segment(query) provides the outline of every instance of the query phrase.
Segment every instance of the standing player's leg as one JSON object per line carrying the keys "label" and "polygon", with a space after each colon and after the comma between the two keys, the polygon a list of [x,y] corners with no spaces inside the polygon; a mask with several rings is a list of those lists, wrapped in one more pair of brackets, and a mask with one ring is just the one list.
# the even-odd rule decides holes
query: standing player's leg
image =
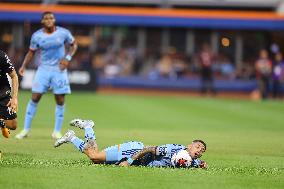
{"label": "standing player's leg", "polygon": [[62,125],[64,118],[64,114],[65,106],[64,108],[65,100],[65,96],[66,94],[70,94],[71,92],[70,86],[68,78],[67,71],[66,70],[64,71],[55,71],[52,73],[51,86],[53,88],[53,92],[55,96],[56,103],[55,118],[55,125],[54,130],[52,134],[52,137],[56,139],[60,138],[62,136],[60,132],[62,127]]}
{"label": "standing player's leg", "polygon": [[37,109],[38,104],[43,94],[49,89],[50,84],[50,80],[51,74],[50,76],[50,71],[45,69],[39,68],[36,73],[33,81],[32,88],[32,95],[31,99],[28,103],[26,110],[26,112],[24,124],[24,129],[17,135],[16,136],[17,139],[22,139],[28,136],[28,134],[31,128],[31,124],[34,116],[35,116]]}
{"label": "standing player's leg", "polygon": [[61,130],[64,118],[64,113],[65,109],[64,107],[65,95],[63,94],[56,94],[55,97],[56,104],[55,115],[55,124],[54,129],[52,134],[52,138],[57,139],[61,138],[62,136],[60,132]]}
{"label": "standing player's leg", "polygon": [[38,104],[42,96],[42,94],[40,93],[32,93],[32,97],[30,101],[28,103],[26,110],[25,120],[24,123],[24,129],[18,134],[16,136],[17,139],[22,139],[28,136],[28,134],[31,128],[31,124],[34,117],[36,113]]}

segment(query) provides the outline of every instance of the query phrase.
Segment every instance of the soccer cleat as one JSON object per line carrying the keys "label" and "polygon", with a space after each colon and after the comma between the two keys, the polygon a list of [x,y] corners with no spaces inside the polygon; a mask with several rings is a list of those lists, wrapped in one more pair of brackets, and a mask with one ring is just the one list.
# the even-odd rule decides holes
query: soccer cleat
{"label": "soccer cleat", "polygon": [[15,136],[15,138],[20,139],[22,139],[28,137],[28,135],[29,131],[24,129],[25,130],[23,130],[18,134]]}
{"label": "soccer cleat", "polygon": [[52,135],[53,140],[54,139],[58,139],[62,137],[62,134],[59,132],[53,132]]}
{"label": "soccer cleat", "polygon": [[71,142],[71,140],[74,136],[75,138],[75,132],[72,130],[68,130],[62,137],[55,141],[57,142],[54,143],[54,147],[58,147],[63,144],[66,143]]}
{"label": "soccer cleat", "polygon": [[10,134],[10,130],[9,129],[5,127],[1,127],[2,133],[2,134],[5,138],[9,138]]}
{"label": "soccer cleat", "polygon": [[77,127],[81,129],[85,129],[87,127],[92,127],[90,128],[94,127],[94,122],[91,120],[74,119],[73,119],[74,120],[70,121],[70,126],[72,126]]}

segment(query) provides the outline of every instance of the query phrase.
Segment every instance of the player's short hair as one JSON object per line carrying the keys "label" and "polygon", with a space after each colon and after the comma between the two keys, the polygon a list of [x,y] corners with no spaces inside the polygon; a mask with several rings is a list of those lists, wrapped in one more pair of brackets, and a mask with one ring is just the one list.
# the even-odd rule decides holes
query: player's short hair
{"label": "player's short hair", "polygon": [[196,143],[199,142],[203,144],[206,151],[206,144],[203,140],[197,139],[195,140],[193,140],[192,143]]}
{"label": "player's short hair", "polygon": [[46,11],[42,13],[41,18],[42,19],[43,19],[45,15],[52,14],[54,15],[54,13],[50,11]]}

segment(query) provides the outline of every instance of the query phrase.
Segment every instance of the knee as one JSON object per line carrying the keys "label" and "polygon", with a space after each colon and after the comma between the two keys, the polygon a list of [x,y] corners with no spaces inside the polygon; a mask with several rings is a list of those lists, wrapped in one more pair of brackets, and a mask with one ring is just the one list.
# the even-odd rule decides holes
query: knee
{"label": "knee", "polygon": [[94,164],[98,164],[102,163],[99,159],[95,158],[90,158],[90,159]]}
{"label": "knee", "polygon": [[6,123],[7,127],[12,130],[16,130],[17,128],[17,120],[15,119],[13,120],[7,120]]}
{"label": "knee", "polygon": [[100,163],[100,161],[98,157],[97,153],[91,153],[93,154],[89,154],[89,158],[93,163],[98,164]]}
{"label": "knee", "polygon": [[94,163],[97,164],[104,163],[104,159],[102,157],[99,152],[95,152],[87,154],[88,155],[90,160]]}
{"label": "knee", "polygon": [[31,98],[34,103],[38,103],[40,100],[41,96],[37,95],[32,95],[32,98]]}
{"label": "knee", "polygon": [[40,100],[36,98],[32,98],[32,100],[34,103],[38,103],[39,101]]}
{"label": "knee", "polygon": [[10,129],[15,130],[17,129],[17,120],[15,118],[12,122],[12,128]]}
{"label": "knee", "polygon": [[61,106],[64,105],[64,96],[56,96],[56,104]]}
{"label": "knee", "polygon": [[60,106],[63,106],[64,104],[64,100],[60,101],[56,101],[56,104]]}

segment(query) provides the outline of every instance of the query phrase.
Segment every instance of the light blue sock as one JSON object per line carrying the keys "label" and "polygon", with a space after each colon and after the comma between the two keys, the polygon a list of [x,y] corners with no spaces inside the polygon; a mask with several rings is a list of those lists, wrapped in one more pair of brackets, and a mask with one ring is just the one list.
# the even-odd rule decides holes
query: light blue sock
{"label": "light blue sock", "polygon": [[64,105],[56,105],[55,116],[55,124],[54,131],[56,132],[60,132],[62,127],[62,125],[64,118],[64,109],[65,111]]}
{"label": "light blue sock", "polygon": [[92,140],[96,140],[95,134],[93,129],[90,127],[86,127],[85,130],[85,138],[87,141]]}
{"label": "light blue sock", "polygon": [[31,123],[34,116],[36,112],[37,108],[37,106],[38,104],[34,102],[31,100],[30,100],[27,106],[25,120],[24,125],[24,129],[26,130],[30,130],[31,126]]}
{"label": "light blue sock", "polygon": [[86,144],[85,142],[77,137],[75,137],[71,139],[71,141],[76,148],[80,151],[83,152]]}

